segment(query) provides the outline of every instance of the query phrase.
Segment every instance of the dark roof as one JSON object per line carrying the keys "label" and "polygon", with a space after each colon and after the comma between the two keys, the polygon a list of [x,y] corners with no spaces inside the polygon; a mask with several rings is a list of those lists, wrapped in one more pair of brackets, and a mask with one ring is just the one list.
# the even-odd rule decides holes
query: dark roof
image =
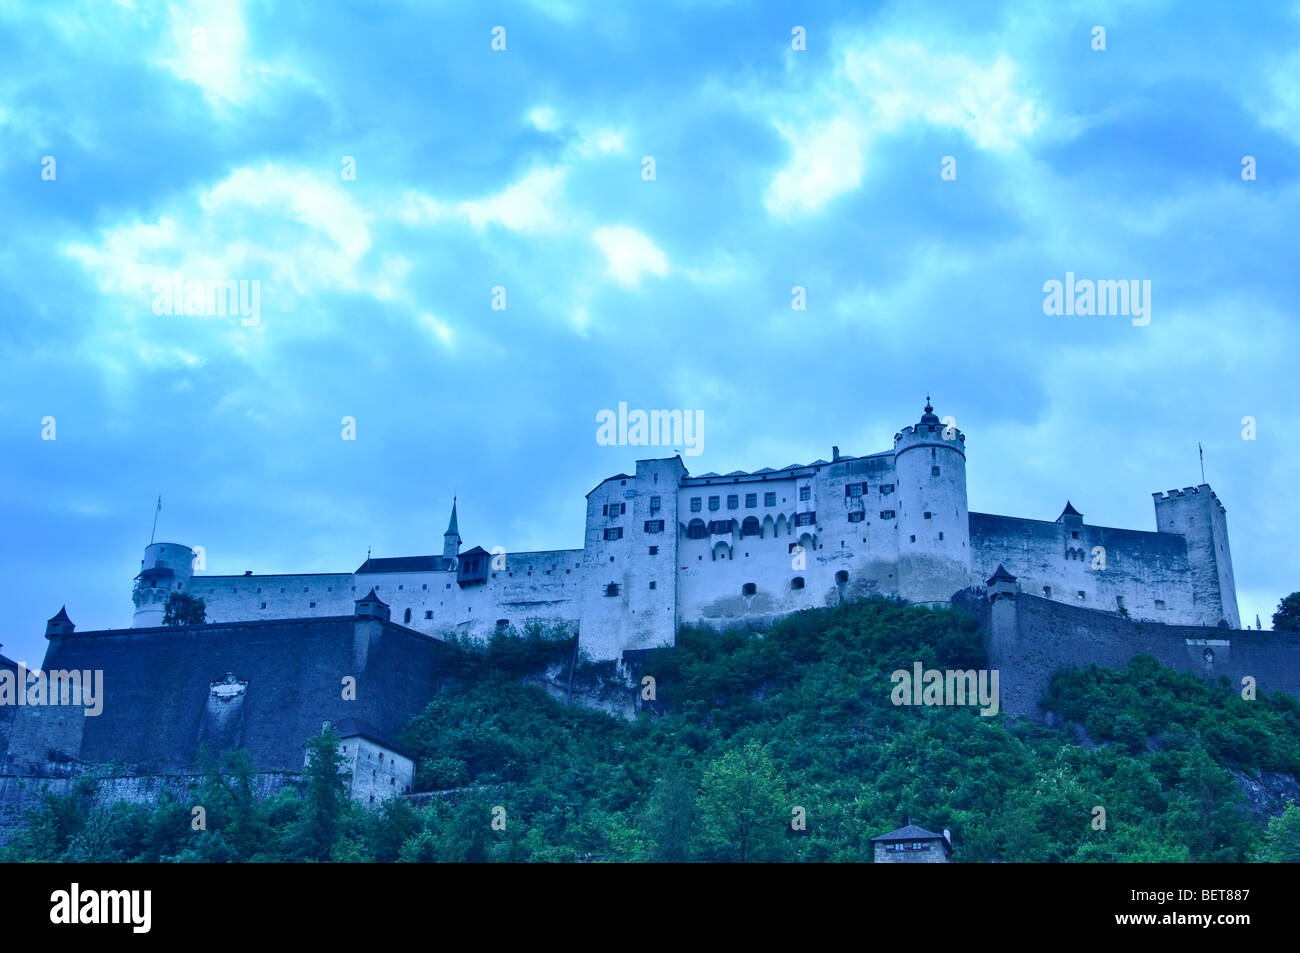
{"label": "dark roof", "polygon": [[1061,518],[1068,516],[1075,516],[1082,517],[1082,514],[1077,511],[1067,499],[1067,503],[1061,514]]}
{"label": "dark roof", "polygon": [[455,497],[453,500],[453,506],[447,531],[444,534],[444,536],[455,536],[459,538],[457,515],[456,502]]}
{"label": "dark roof", "polygon": [[1018,579],[1006,570],[1000,562],[995,572],[987,581],[987,585],[1001,580],[1004,581],[1014,582]]}
{"label": "dark roof", "polygon": [[769,467],[765,467],[760,469],[752,472],[755,474],[761,474],[778,472],[773,468]]}
{"label": "dark roof", "polygon": [[362,602],[375,603],[384,606],[388,605],[378,596],[374,586],[367,595],[354,601],[357,603],[364,603]]}
{"label": "dark roof", "polygon": [[471,549],[459,554],[461,558],[466,556],[482,554],[483,555],[492,555],[480,546],[476,546]]}
{"label": "dark roof", "polygon": [[376,573],[418,572],[423,571],[443,571],[446,567],[446,560],[441,556],[428,555],[424,556],[392,557],[386,558],[369,558],[356,570],[356,574]]}
{"label": "dark roof", "polygon": [[870,839],[872,841],[911,841],[938,840],[948,842],[942,835],[924,829],[910,822],[907,826]]}
{"label": "dark roof", "polygon": [[72,623],[66,612],[66,606],[63,606],[55,616],[47,621],[51,623],[58,622],[63,622]]}
{"label": "dark roof", "polygon": [[362,720],[348,717],[337,721],[333,726],[341,738],[362,737],[375,742],[407,758],[412,758],[412,755],[400,746],[388,736],[372,725]]}

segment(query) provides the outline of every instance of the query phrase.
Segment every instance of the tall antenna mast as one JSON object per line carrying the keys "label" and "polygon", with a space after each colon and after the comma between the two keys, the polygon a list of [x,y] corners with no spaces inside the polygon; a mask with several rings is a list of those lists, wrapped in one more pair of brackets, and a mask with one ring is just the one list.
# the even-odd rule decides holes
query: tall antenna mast
{"label": "tall antenna mast", "polygon": [[150,545],[154,544],[158,515],[161,509],[161,494],[158,498],[151,533]]}
{"label": "tall antenna mast", "polygon": [[1204,486],[1206,482],[1205,478],[1203,449],[1200,442],[1198,440],[1198,451],[1200,459],[1201,475],[1202,479],[1201,481]]}

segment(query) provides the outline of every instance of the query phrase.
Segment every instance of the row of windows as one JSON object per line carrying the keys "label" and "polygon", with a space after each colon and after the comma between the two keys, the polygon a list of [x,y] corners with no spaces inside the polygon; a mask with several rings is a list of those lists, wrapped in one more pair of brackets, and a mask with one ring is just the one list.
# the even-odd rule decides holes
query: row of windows
{"label": "row of windows", "polygon": [[[867,495],[868,491],[868,485],[866,482],[845,484],[845,496],[854,498]],[[879,488],[881,495],[887,495],[894,492],[895,484],[881,484]],[[932,475],[938,475],[938,467],[932,468]]]}
{"label": "row of windows", "polygon": [[625,514],[626,510],[626,503],[612,503],[602,505],[602,516],[616,516]]}
{"label": "row of windows", "polygon": [[[721,496],[709,496],[708,501],[708,507],[710,511],[718,511],[721,507]],[[690,512],[698,512],[702,511],[703,497],[691,497],[690,502]],[[757,508],[757,493],[747,493],[745,497],[745,508]],[[764,492],[764,507],[771,507],[776,505],[776,492]],[[727,509],[739,509],[739,494],[732,494],[727,496]],[[809,489],[805,486],[801,491],[801,499],[809,498],[803,494]]]}

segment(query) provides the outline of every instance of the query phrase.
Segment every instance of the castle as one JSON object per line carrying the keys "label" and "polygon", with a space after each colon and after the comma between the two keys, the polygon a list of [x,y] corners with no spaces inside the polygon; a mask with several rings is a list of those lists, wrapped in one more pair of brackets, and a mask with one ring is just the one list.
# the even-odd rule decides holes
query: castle
{"label": "castle", "polygon": [[[148,801],[165,788],[183,792],[198,784],[201,753],[243,748],[255,759],[264,793],[301,778],[305,741],[328,723],[339,729],[354,797],[370,805],[410,791],[415,764],[393,739],[439,693],[451,670],[450,632],[477,638],[536,620],[568,627],[591,658],[625,663],[628,689],[609,709],[628,716],[638,709],[636,675],[684,624],[762,626],[786,613],[876,595],[933,605],[952,604],[978,617],[990,668],[1001,673],[1001,712],[1050,721],[1039,700],[1060,667],[1094,664],[1118,669],[1142,652],[1179,671],[1300,697],[1300,635],[1240,629],[1224,509],[1208,485],[1154,494],[1156,532],[1090,526],[1069,502],[1054,522],[968,512],[965,435],[939,418],[928,402],[920,421],[897,432],[892,450],[860,457],[842,455],[786,468],[690,476],[680,458],[638,460],[635,473],[610,476],[589,493],[582,549],[516,553],[463,546],[454,500],[441,555],[369,558],[352,573],[218,576],[195,572],[201,554],[177,543],[150,543],[135,583],[133,627],[79,631],[63,609],[47,622],[44,668],[51,678],[95,675],[103,710],[79,710],[77,701],[6,703],[3,686],[26,685],[32,673],[0,656],[0,839],[44,787],[69,793],[78,774],[94,765],[119,765],[104,795]],[[949,843],[905,829],[875,839],[885,860],[946,860]],[[168,598],[179,591],[205,600],[206,624],[162,625]],[[569,702],[574,686],[547,682],[542,687]],[[607,707],[604,695],[580,702]]]}
{"label": "castle", "polygon": [[1021,591],[1059,603],[1178,626],[1240,626],[1224,508],[1208,485],[1154,494],[1156,532],[1090,526],[1068,501],[1055,522],[971,512],[967,505],[965,434],[938,418],[928,400],[920,421],[897,432],[890,450],[854,458],[833,448],[832,459],[746,472],[689,474],[680,457],[638,460],[634,474],[616,473],[588,492],[583,548],[536,552],[463,547],[454,500],[440,555],[369,558],[352,573],[220,576],[196,574],[190,547],[167,542],[148,545],[134,591],[134,627],[159,627],[171,592],[187,592],[204,600],[209,623],[345,616],[369,590],[388,603],[393,622],[432,636],[453,632],[484,638],[494,630],[536,621],[570,626],[591,658],[620,660],[625,652],[672,645],[680,624],[764,624],[793,611],[874,595],[896,596],[913,603],[946,604],[960,591],[983,585],[1000,566],[1017,579]]}

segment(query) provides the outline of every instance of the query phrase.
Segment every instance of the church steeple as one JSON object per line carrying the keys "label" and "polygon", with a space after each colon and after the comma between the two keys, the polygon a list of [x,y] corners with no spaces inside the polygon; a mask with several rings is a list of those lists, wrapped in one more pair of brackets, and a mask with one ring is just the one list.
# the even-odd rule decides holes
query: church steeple
{"label": "church steeple", "polygon": [[462,540],[459,534],[456,504],[456,498],[453,496],[453,505],[447,530],[444,534],[444,542],[443,557],[449,559],[453,559],[457,557]]}

